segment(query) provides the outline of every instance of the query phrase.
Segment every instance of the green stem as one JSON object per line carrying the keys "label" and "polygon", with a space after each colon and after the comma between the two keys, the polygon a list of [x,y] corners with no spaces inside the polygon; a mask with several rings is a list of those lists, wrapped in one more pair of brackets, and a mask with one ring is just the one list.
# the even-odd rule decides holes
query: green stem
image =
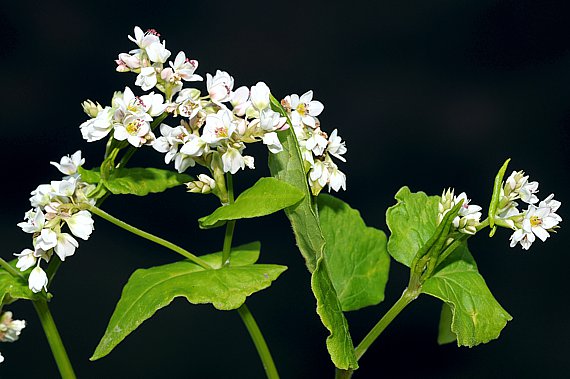
{"label": "green stem", "polygon": [[234,220],[229,220],[226,225],[222,255],[222,265],[227,267],[230,263],[231,255],[231,248],[234,230],[236,221]]}
{"label": "green stem", "polygon": [[13,267],[6,261],[4,259],[0,258],[0,266],[13,276],[16,277],[23,277],[23,276],[20,271]]}
{"label": "green stem", "polygon": [[106,220],[134,234],[174,251],[205,269],[213,269],[210,265],[195,255],[180,247],[166,240],[137,228],[123,221],[118,219],[97,207],[96,206],[88,205],[86,209]]}
{"label": "green stem", "polygon": [[237,311],[242,319],[253,341],[263,365],[266,375],[268,379],[278,379],[279,375],[268,347],[264,338],[252,314],[244,303]]}
{"label": "green stem", "polygon": [[361,343],[355,348],[355,352],[357,360],[361,358],[370,346],[402,310],[409,304],[419,296],[419,288],[406,288],[399,300],[395,303],[363,339]]}
{"label": "green stem", "polygon": [[49,265],[48,266],[46,273],[48,277],[48,283],[51,283],[54,278],[56,273],[60,266],[62,262],[57,255],[56,257],[52,257],[52,258]]}
{"label": "green stem", "polygon": [[[226,225],[226,228],[222,253],[222,265],[226,266],[230,264],[231,254],[231,248],[233,236],[234,231],[236,222],[235,220],[229,220]],[[233,180],[231,173],[227,173],[226,175],[227,189],[229,205],[230,204],[234,203]]]}
{"label": "green stem", "polygon": [[75,379],[76,377],[73,369],[52,316],[50,312],[46,301],[42,299],[32,302],[37,313],[43,328],[52,352],[54,358],[58,367],[60,374],[63,379]]}

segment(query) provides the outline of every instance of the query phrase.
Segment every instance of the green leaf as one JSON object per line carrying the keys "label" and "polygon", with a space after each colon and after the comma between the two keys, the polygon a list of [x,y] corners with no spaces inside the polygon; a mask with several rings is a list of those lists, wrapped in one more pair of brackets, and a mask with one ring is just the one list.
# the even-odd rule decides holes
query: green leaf
{"label": "green leaf", "polygon": [[[35,294],[28,288],[28,284],[26,279],[22,277],[18,277],[14,276],[3,268],[0,268],[0,304],[3,305],[10,304],[19,299],[36,300],[43,296],[40,294]],[[9,264],[14,267],[17,261],[18,260],[12,260]]]}
{"label": "green leaf", "polygon": [[306,175],[296,138],[289,129],[277,133],[284,150],[276,154],[269,154],[269,166],[272,175],[278,179],[286,182],[294,186],[305,194],[305,196],[302,201],[290,207],[285,208],[285,212],[291,223],[297,244],[300,251],[305,260],[306,265],[311,273],[315,270],[317,255],[321,255],[324,248],[324,239],[313,202],[313,197],[309,189]]}
{"label": "green leaf", "polygon": [[221,252],[200,257],[217,269],[207,270],[188,261],[184,261],[135,271],[124,288],[122,294],[103,337],[90,360],[95,360],[107,355],[125,338],[143,322],[153,316],[156,311],[168,305],[177,297],[185,297],[190,303],[197,304],[212,303],[216,309],[231,310],[239,308],[245,301],[247,296],[266,288],[285,270],[285,266],[266,264],[253,264],[259,255],[259,243],[233,248],[231,265],[221,268]]}
{"label": "green leaf", "polygon": [[411,193],[408,187],[402,187],[394,197],[399,202],[387,210],[386,220],[391,233],[388,243],[388,251],[393,258],[399,262],[409,267],[418,251],[430,240],[437,228],[437,223],[439,196],[428,196],[423,192]]}
{"label": "green leaf", "polygon": [[[452,313],[451,332],[456,335],[458,345],[471,347],[498,338],[501,331],[512,318],[500,305],[493,296],[482,277],[479,273],[466,244],[462,244],[454,252],[448,261],[444,262],[439,270],[423,283],[422,292],[440,299],[450,306]],[[448,341],[450,337],[448,336],[442,340]]]}
{"label": "green leaf", "polygon": [[193,180],[191,176],[170,171],[153,168],[119,168],[114,170],[110,178],[104,182],[105,187],[113,194],[130,194],[140,196],[144,196],[150,193],[158,193]]}
{"label": "green leaf", "polygon": [[[177,173],[172,171],[153,168],[118,168],[113,170],[108,179],[103,181],[104,186],[113,194],[130,194],[140,196],[145,196],[151,193],[158,193],[193,180],[191,176],[184,174]],[[98,168],[91,170],[80,168],[79,171],[83,180],[93,184],[98,183],[102,180]]]}
{"label": "green leaf", "polygon": [[387,240],[384,232],[372,227],[367,227],[361,217],[359,212],[341,200],[329,195],[322,194],[317,197],[318,202],[319,218],[323,234],[326,242],[325,257],[332,282],[342,306],[342,311],[349,311],[380,303],[384,298],[384,291],[388,278],[390,259],[386,249]]}
{"label": "green leaf", "polygon": [[330,278],[325,260],[322,257],[317,260],[317,266],[311,277],[311,287],[317,301],[317,313],[320,317],[323,324],[329,331],[330,335],[327,337],[326,342],[327,349],[335,366],[340,369],[348,370],[350,369],[354,370],[358,368],[358,363],[356,359],[354,347],[348,328],[348,323],[345,317],[335,289]]}
{"label": "green leaf", "polygon": [[[291,223],[298,247],[305,259],[307,267],[312,274],[311,281],[311,286],[317,302],[317,311],[323,324],[328,329],[330,334],[326,341],[328,351],[335,366],[341,369],[357,369],[358,366],[351,337],[348,328],[348,323],[342,311],[342,306],[332,282],[324,255],[325,242],[313,198],[308,186],[306,174],[298,143],[291,126],[288,130],[277,133],[283,146],[283,152],[269,155],[269,166],[273,176],[294,186],[303,192],[305,196],[302,201],[286,209],[285,212]],[[272,95],[271,98],[272,106],[284,115],[284,110]]]}
{"label": "green leaf", "polygon": [[97,184],[99,183],[101,179],[100,168],[98,167],[89,170],[82,167],[78,167],[78,172],[81,176],[82,181],[83,181],[90,184]]}
{"label": "green leaf", "polygon": [[[489,224],[491,228],[494,228],[495,217],[498,205],[500,201],[502,184],[503,182],[503,178],[507,168],[511,158],[507,159],[499,170],[495,178],[493,188],[493,192],[488,213]],[[494,234],[494,231],[491,232]]]}
{"label": "green leaf", "polygon": [[226,221],[247,218],[259,217],[271,214],[297,203],[304,197],[304,194],[294,186],[283,181],[269,177],[260,179],[252,186],[239,195],[235,202],[218,208],[211,214],[199,219],[200,228],[212,228],[222,226]]}
{"label": "green leaf", "polygon": [[457,341],[457,336],[451,329],[452,320],[453,314],[451,308],[448,304],[444,302],[442,306],[438,331],[438,335],[437,342],[441,345],[451,343]]}

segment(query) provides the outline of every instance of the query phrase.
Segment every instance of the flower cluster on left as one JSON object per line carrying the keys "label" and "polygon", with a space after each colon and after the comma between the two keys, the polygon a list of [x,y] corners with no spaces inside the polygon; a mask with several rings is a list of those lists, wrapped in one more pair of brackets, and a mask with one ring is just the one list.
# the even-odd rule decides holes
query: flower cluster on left
{"label": "flower cluster on left", "polygon": [[[74,237],[87,240],[94,229],[92,216],[89,211],[81,209],[81,205],[86,204],[95,205],[95,200],[88,197],[89,193],[95,189],[94,185],[83,182],[77,169],[84,164],[84,160],[81,156],[81,150],[69,156],[63,156],[59,162],[49,162],[65,175],[61,180],[52,181],[48,184],[42,184],[32,191],[30,201],[32,208],[25,213],[23,222],[17,224],[24,232],[32,234],[32,241],[33,249],[26,248],[19,253],[13,254],[19,258],[16,266],[21,272],[36,266],[30,273],[28,280],[29,287],[35,294],[47,288],[48,277],[45,271],[40,266],[41,261],[49,262],[55,252],[61,261],[74,254],[79,242]],[[65,232],[64,225],[66,225],[70,233]]]}

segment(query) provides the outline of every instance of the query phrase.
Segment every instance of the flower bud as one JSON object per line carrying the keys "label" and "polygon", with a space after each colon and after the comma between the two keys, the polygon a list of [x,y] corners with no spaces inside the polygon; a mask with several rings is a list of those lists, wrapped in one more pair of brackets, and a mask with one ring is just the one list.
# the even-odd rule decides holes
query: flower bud
{"label": "flower bud", "polygon": [[43,288],[47,290],[47,286],[48,280],[47,275],[41,267],[38,266],[32,270],[29,276],[28,281],[29,287],[32,292],[37,293],[42,291]]}
{"label": "flower bud", "polygon": [[198,175],[199,180],[190,182],[187,183],[188,192],[197,193],[208,194],[214,189],[216,185],[214,180],[208,176],[203,174]]}
{"label": "flower bud", "polygon": [[103,108],[102,107],[99,103],[95,103],[91,100],[87,100],[82,103],[82,105],[83,111],[89,116],[94,119]]}

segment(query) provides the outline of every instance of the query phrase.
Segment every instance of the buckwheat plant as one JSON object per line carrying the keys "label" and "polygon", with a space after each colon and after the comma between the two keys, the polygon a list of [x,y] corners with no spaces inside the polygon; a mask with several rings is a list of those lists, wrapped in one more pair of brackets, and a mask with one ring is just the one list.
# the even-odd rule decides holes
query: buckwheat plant
{"label": "buckwheat plant", "polygon": [[[79,127],[85,141],[105,145],[102,163],[95,165],[78,151],[51,164],[64,176],[31,191],[30,206],[18,226],[32,237],[29,245],[14,254],[18,258],[9,262],[0,259],[0,299],[5,306],[17,300],[30,300],[35,307],[63,379],[76,377],[47,305],[53,295],[48,291],[62,262],[75,254],[81,240],[88,240],[94,230],[93,215],[182,256],[170,264],[136,270],[125,285],[120,299],[91,360],[105,357],[135,329],[178,296],[193,304],[211,303],[218,310],[238,312],[252,338],[268,378],[278,378],[277,369],[261,331],[245,303],[247,297],[270,286],[287,268],[277,264],[256,264],[261,250],[258,242],[233,247],[232,240],[237,220],[260,217],[284,210],[291,223],[298,247],[305,259],[317,305],[316,310],[329,334],[326,343],[338,379],[351,377],[364,353],[398,314],[422,293],[443,300],[438,342],[470,347],[496,338],[511,318],[490,292],[468,248],[467,240],[488,227],[492,237],[499,227],[511,230],[510,246],[528,250],[537,238],[544,242],[563,220],[556,213],[561,204],[551,194],[542,200],[537,197],[539,185],[519,170],[504,179],[509,159],[496,174],[486,219],[481,206],[472,204],[467,195],[448,188],[439,197],[403,188],[395,195],[397,202],[386,213],[390,236],[365,224],[359,213],[344,202],[321,191],[346,189],[346,175],[336,166],[348,149],[335,128],[329,135],[317,119],[325,107],[308,92],[288,95],[278,102],[265,82],[235,88],[233,76],[222,70],[204,77],[195,73],[199,64],[181,51],[173,56],[156,30],[135,28],[131,39],[135,49],[118,55],[116,71],[135,74],[134,86],[116,91],[105,105],[87,99],[82,105],[88,117]],[[222,251],[198,256],[180,246],[122,221],[101,208],[107,196],[144,196],[184,184],[190,194],[214,195],[221,206],[198,220],[201,229],[225,227]],[[391,258],[410,268],[410,279],[400,299],[387,311],[359,344],[353,345],[345,313],[382,302]],[[259,161],[246,153],[247,145],[260,142],[267,146],[271,176],[262,178],[236,197],[232,178],[242,170],[255,168]],[[165,164],[174,164],[172,169],[127,167],[130,158],[140,149],[151,149],[163,155]],[[5,311],[0,318],[0,342],[15,342],[26,324]]]}

